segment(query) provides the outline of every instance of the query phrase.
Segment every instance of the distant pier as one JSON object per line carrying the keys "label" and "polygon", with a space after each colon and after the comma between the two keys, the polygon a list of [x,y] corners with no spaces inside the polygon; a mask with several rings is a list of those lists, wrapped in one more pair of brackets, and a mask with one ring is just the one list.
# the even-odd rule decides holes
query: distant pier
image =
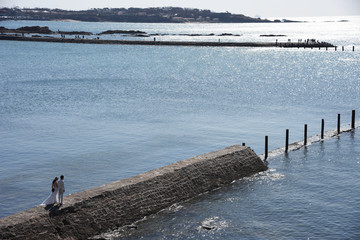
{"label": "distant pier", "polygon": [[0,35],[0,40],[22,41],[43,42],[68,43],[96,44],[128,45],[140,45],[163,46],[198,46],[221,47],[273,47],[296,48],[326,48],[337,47],[327,42],[308,42],[310,43],[302,42],[237,42],[213,42],[191,41],[155,41],[133,40],[110,40],[95,38],[96,39],[76,38],[69,38],[49,37],[33,36],[29,37],[25,36],[2,34],[4,35]]}

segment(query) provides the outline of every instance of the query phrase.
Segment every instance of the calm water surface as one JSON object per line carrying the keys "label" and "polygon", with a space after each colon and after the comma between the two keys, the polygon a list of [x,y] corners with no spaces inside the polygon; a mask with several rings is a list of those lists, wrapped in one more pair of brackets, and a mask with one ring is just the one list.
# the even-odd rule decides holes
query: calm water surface
{"label": "calm water surface", "polygon": [[[261,40],[258,34],[284,33],[296,39],[314,38],[346,46],[346,52],[304,49],[180,47],[91,45],[0,41],[0,218],[37,205],[48,196],[53,177],[64,174],[68,194],[97,186],[204,153],[244,142],[253,148],[257,154],[263,153],[264,134],[270,137],[270,150],[283,146],[285,129],[290,128],[290,142],[301,140],[305,122],[309,127],[309,135],[319,134],[321,118],[326,118],[326,129],[336,128],[337,113],[342,113],[342,123],[349,124],[351,109],[360,109],[360,51],[351,52],[349,46],[355,45],[360,50],[360,22],[358,16],[346,23],[328,22],[285,24],[219,24],[181,24],[169,25],[109,23],[81,23],[17,21],[1,22],[1,26],[12,28],[29,25],[45,25],[54,30],[81,30],[99,32],[110,29],[128,29],[161,32],[192,33],[192,31],[242,33],[242,40]],[[238,40],[238,38],[228,38],[223,41]],[[190,40],[184,37],[179,40]]]}

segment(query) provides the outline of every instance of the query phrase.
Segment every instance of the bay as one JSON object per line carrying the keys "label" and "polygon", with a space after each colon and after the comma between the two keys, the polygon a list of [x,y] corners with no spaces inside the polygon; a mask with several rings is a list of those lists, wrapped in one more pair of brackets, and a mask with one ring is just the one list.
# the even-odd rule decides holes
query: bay
{"label": "bay", "polygon": [[[360,91],[359,46],[359,17],[350,17],[350,22],[337,22],[340,17],[326,23],[324,18],[311,23],[278,24],[159,24],[38,22],[32,21],[17,21],[1,22],[1,26],[12,28],[31,25],[48,26],[54,30],[79,30],[99,32],[111,29],[142,30],[151,33],[216,33],[231,32],[242,37],[222,37],[221,41],[274,41],[275,38],[259,38],[260,34],[281,33],[294,40],[314,38],[345,46],[346,51],[307,49],[184,47],[93,45],[0,41],[0,218],[37,205],[49,194],[52,178],[64,174],[68,193],[77,192],[214,150],[244,142],[260,154],[264,151],[264,136],[269,134],[271,150],[283,146],[286,127],[290,129],[290,142],[301,140],[305,122],[309,127],[309,135],[319,134],[321,118],[326,118],[326,129],[336,128],[337,113],[342,113],[342,124],[349,124],[351,109],[359,109]],[[165,36],[157,40],[208,40],[217,41],[219,37]],[[350,51],[353,45],[357,51]]]}

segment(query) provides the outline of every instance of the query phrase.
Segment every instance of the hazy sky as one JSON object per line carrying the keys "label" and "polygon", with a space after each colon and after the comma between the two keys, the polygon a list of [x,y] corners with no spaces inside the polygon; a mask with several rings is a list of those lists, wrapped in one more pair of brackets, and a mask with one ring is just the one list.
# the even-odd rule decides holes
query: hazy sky
{"label": "hazy sky", "polygon": [[26,7],[35,7],[54,8],[80,10],[84,10],[92,8],[102,8],[107,7],[111,8],[148,7],[161,7],[168,6],[207,9],[218,12],[228,11],[232,13],[241,13],[252,17],[259,16],[263,18],[269,17],[285,17],[318,16],[332,16],[355,15],[360,15],[360,0],[271,0],[223,0],[219,1],[209,0],[0,0],[0,7],[13,7],[17,6],[21,8]]}

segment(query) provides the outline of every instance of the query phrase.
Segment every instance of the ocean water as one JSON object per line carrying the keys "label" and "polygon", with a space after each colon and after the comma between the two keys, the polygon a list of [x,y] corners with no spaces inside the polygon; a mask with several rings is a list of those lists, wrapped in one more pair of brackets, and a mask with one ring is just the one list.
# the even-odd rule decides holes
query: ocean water
{"label": "ocean water", "polygon": [[[34,25],[47,26],[54,30],[79,30],[99,32],[111,29],[140,30],[152,33],[225,33],[241,34],[241,37],[221,37],[221,41],[275,41],[275,38],[260,38],[259,34],[286,34],[284,41],[312,38],[330,42],[345,47],[345,51],[309,49],[187,47],[137,46],[71,44],[0,41],[0,218],[37,205],[49,195],[52,178],[64,174],[67,194],[84,190],[204,153],[245,142],[258,154],[264,153],[264,136],[269,135],[269,148],[274,149],[284,145],[285,129],[290,129],[290,142],[301,140],[303,136],[303,124],[308,124],[309,136],[320,133],[321,118],[325,119],[326,130],[336,128],[337,113],[342,114],[342,125],[350,124],[351,109],[356,109],[359,120],[360,102],[360,17],[346,17],[350,22],[339,22],[344,16],[303,23],[264,24],[153,24],[10,21],[0,22],[0,26],[11,28]],[[177,36],[162,36],[159,40],[209,40],[216,41],[220,38]]]}
{"label": "ocean water", "polygon": [[270,170],[251,177],[235,181],[232,185],[203,195],[186,202],[177,204],[136,224],[136,229],[120,229],[102,236],[108,239],[253,239],[337,239],[360,239],[360,233],[360,189],[360,149],[359,132],[351,132],[323,142],[319,142],[297,151],[271,159]]}

